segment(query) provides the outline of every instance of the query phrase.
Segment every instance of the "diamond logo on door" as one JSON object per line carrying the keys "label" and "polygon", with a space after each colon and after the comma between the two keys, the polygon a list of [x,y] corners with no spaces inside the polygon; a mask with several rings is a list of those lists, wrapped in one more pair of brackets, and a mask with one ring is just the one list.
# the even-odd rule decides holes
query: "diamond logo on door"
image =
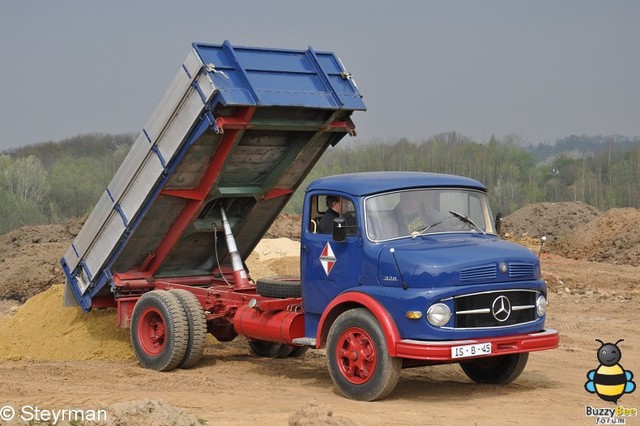
{"label": "diamond logo on door", "polygon": [[325,272],[328,277],[337,260],[333,252],[331,245],[327,242],[319,258]]}

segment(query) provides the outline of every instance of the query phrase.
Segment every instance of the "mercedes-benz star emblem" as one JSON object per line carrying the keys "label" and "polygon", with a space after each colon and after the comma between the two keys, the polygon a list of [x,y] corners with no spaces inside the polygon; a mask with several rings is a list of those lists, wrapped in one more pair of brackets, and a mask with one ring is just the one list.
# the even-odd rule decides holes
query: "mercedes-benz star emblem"
{"label": "mercedes-benz star emblem", "polygon": [[509,300],[506,296],[502,295],[497,297],[494,301],[492,305],[491,311],[494,317],[497,321],[502,322],[506,321],[509,317],[511,313],[511,304]]}

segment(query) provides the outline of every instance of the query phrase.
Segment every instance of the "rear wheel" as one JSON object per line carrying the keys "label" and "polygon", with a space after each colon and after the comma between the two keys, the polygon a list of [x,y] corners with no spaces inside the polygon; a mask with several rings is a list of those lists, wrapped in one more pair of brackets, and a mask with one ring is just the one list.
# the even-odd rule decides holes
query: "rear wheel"
{"label": "rear wheel", "polygon": [[187,350],[189,329],[187,316],[178,298],[172,293],[162,290],[156,290],[143,294],[138,300],[133,309],[130,329],[132,345],[137,358],[143,367],[159,371],[168,371],[177,367],[183,359]]}
{"label": "rear wheel", "polygon": [[525,367],[528,359],[528,353],[520,353],[518,354],[506,355],[476,359],[466,362],[461,363],[460,366],[468,377],[475,382],[486,384],[507,384],[512,382],[521,374]]}
{"label": "rear wheel", "polygon": [[384,398],[394,389],[398,381],[402,365],[401,358],[389,356],[387,346],[383,331],[373,314],[364,308],[357,308],[345,312],[338,317],[332,325],[328,335],[327,344],[327,365],[334,384],[343,395],[352,399],[364,401],[371,401]]}
{"label": "rear wheel", "polygon": [[292,346],[280,343],[261,340],[255,339],[249,339],[248,341],[251,349],[254,354],[262,357],[277,358],[283,358],[288,356],[292,352],[293,348]]}
{"label": "rear wheel", "polygon": [[188,342],[186,352],[182,360],[178,366],[180,368],[190,368],[197,364],[202,357],[206,343],[207,327],[206,320],[203,308],[195,295],[187,290],[179,289],[172,289],[169,292],[177,297],[186,313],[188,325]]}
{"label": "rear wheel", "polygon": [[299,357],[303,355],[309,350],[309,346],[293,346],[293,350],[289,353],[288,357]]}

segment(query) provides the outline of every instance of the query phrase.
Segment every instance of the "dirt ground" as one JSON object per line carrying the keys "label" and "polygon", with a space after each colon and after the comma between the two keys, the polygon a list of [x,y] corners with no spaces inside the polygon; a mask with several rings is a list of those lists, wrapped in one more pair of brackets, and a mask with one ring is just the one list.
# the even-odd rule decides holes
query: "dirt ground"
{"label": "dirt ground", "polygon": [[[268,359],[252,356],[244,339],[222,344],[210,338],[203,362],[192,369],[161,373],[139,368],[128,343],[128,330],[115,330],[115,313],[109,310],[83,314],[72,309],[59,307],[62,288],[50,284],[63,282],[53,258],[60,258],[73,234],[72,227],[62,227],[48,237],[33,242],[51,230],[24,229],[0,237],[0,269],[0,311],[0,417],[6,405],[18,410],[26,406],[48,409],[107,409],[110,424],[323,424],[348,425],[445,424],[596,424],[596,418],[585,416],[585,407],[615,407],[584,390],[587,372],[598,367],[596,338],[611,343],[623,338],[621,366],[640,377],[640,334],[637,326],[640,309],[640,277],[637,209],[617,209],[601,213],[574,202],[564,205],[532,205],[504,219],[505,235],[539,252],[539,235],[551,235],[541,254],[543,274],[550,290],[547,326],[561,331],[561,346],[556,350],[532,353],[524,373],[511,385],[500,386],[473,384],[456,364],[403,370],[397,389],[383,401],[368,403],[347,400],[337,393],[327,371],[324,351],[310,351],[300,358]],[[298,266],[296,236],[288,234],[287,238],[263,241],[247,261],[254,277],[296,273]],[[49,289],[35,296],[24,294],[16,282],[6,278],[7,263],[20,263],[24,278],[40,264],[55,277],[28,278],[29,288]],[[618,405],[640,409],[640,391],[622,396]],[[292,229],[296,217],[286,218],[282,229]],[[38,250],[34,246],[61,243],[59,248]],[[629,417],[626,424],[640,424],[640,417]],[[547,218],[535,226],[538,215]],[[553,230],[540,229],[546,223]],[[10,258],[13,252],[24,254]]]}

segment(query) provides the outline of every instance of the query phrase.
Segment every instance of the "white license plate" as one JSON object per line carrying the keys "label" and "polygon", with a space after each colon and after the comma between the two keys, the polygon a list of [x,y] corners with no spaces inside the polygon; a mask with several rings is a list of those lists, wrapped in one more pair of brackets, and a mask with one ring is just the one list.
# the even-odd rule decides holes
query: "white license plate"
{"label": "white license plate", "polygon": [[485,355],[490,355],[492,350],[491,343],[484,343],[482,344],[473,344],[469,345],[457,346],[451,348],[451,354],[452,358],[460,358],[476,356]]}

